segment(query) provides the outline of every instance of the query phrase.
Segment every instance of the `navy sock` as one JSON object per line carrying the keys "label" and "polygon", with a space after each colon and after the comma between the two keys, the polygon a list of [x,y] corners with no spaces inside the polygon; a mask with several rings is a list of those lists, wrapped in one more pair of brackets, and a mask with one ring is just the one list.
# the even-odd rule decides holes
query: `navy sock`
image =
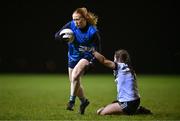
{"label": "navy sock", "polygon": [[76,96],[70,96],[70,99],[68,99],[72,102],[75,102]]}
{"label": "navy sock", "polygon": [[86,100],[87,99],[83,97],[79,97],[79,99],[81,102],[81,104],[85,102]]}

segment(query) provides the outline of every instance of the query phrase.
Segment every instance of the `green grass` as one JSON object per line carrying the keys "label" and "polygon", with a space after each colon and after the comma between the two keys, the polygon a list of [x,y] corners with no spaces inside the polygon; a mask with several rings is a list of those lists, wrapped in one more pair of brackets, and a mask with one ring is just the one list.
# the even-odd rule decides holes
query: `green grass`
{"label": "green grass", "polygon": [[74,111],[69,111],[65,110],[66,106],[69,96],[69,83],[67,75],[47,74],[40,74],[42,75],[34,74],[16,74],[0,74],[0,119],[3,120],[84,120],[94,121],[103,120],[101,121],[110,120],[115,120],[113,121],[122,120],[180,120],[180,76],[166,75],[137,75],[138,77],[139,90],[141,95],[141,105],[151,109],[154,114],[152,115],[143,115],[125,116],[123,115],[119,116],[115,115],[107,116],[100,116],[96,115],[96,110],[100,107],[113,101],[116,97],[116,89],[113,76],[109,74],[110,75],[85,75],[82,82],[84,86],[85,92],[88,98],[91,102],[84,115],[78,114],[79,99],[77,99]]}

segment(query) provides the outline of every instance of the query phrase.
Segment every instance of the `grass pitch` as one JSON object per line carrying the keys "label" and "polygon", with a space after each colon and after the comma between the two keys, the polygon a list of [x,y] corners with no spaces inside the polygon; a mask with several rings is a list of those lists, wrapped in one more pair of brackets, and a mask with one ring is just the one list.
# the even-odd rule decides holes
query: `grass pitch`
{"label": "grass pitch", "polygon": [[76,100],[75,111],[69,111],[65,110],[66,106],[69,96],[69,89],[70,87],[67,75],[59,74],[39,74],[0,74],[0,120],[64,120],[68,121],[71,120],[96,121],[115,120],[113,121],[122,120],[180,120],[180,76],[166,75],[138,75],[138,81],[139,89],[141,96],[141,105],[142,105],[152,110],[153,115],[142,115],[126,116],[122,115],[120,116],[116,115],[106,116],[98,116],[95,111],[100,107],[109,103],[116,99],[116,86],[114,82],[114,78],[111,74],[103,75],[93,75],[88,74],[83,77],[82,83],[85,89],[85,93],[90,101],[90,104],[87,108],[85,115],[78,114],[79,102],[78,97]]}

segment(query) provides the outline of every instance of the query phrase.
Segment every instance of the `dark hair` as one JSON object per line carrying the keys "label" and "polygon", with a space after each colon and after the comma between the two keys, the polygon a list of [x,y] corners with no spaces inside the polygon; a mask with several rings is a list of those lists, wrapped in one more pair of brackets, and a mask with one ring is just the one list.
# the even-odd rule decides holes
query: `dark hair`
{"label": "dark hair", "polygon": [[127,64],[130,69],[131,72],[134,76],[135,78],[135,72],[132,66],[130,56],[127,50],[123,49],[118,49],[120,50],[115,51],[115,57],[118,63],[119,62]]}
{"label": "dark hair", "polygon": [[130,64],[130,58],[129,54],[126,50],[122,49],[115,51],[115,57],[117,60],[117,61],[128,64],[129,62]]}

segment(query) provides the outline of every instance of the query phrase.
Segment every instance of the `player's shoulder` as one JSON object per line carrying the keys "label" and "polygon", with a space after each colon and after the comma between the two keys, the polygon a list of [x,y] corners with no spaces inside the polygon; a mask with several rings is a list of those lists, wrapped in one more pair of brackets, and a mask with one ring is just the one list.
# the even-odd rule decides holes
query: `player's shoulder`
{"label": "player's shoulder", "polygon": [[123,63],[117,63],[117,67],[121,69],[128,66],[127,64]]}
{"label": "player's shoulder", "polygon": [[89,24],[89,29],[88,29],[90,33],[94,34],[98,32],[98,30],[96,26],[90,25]]}

